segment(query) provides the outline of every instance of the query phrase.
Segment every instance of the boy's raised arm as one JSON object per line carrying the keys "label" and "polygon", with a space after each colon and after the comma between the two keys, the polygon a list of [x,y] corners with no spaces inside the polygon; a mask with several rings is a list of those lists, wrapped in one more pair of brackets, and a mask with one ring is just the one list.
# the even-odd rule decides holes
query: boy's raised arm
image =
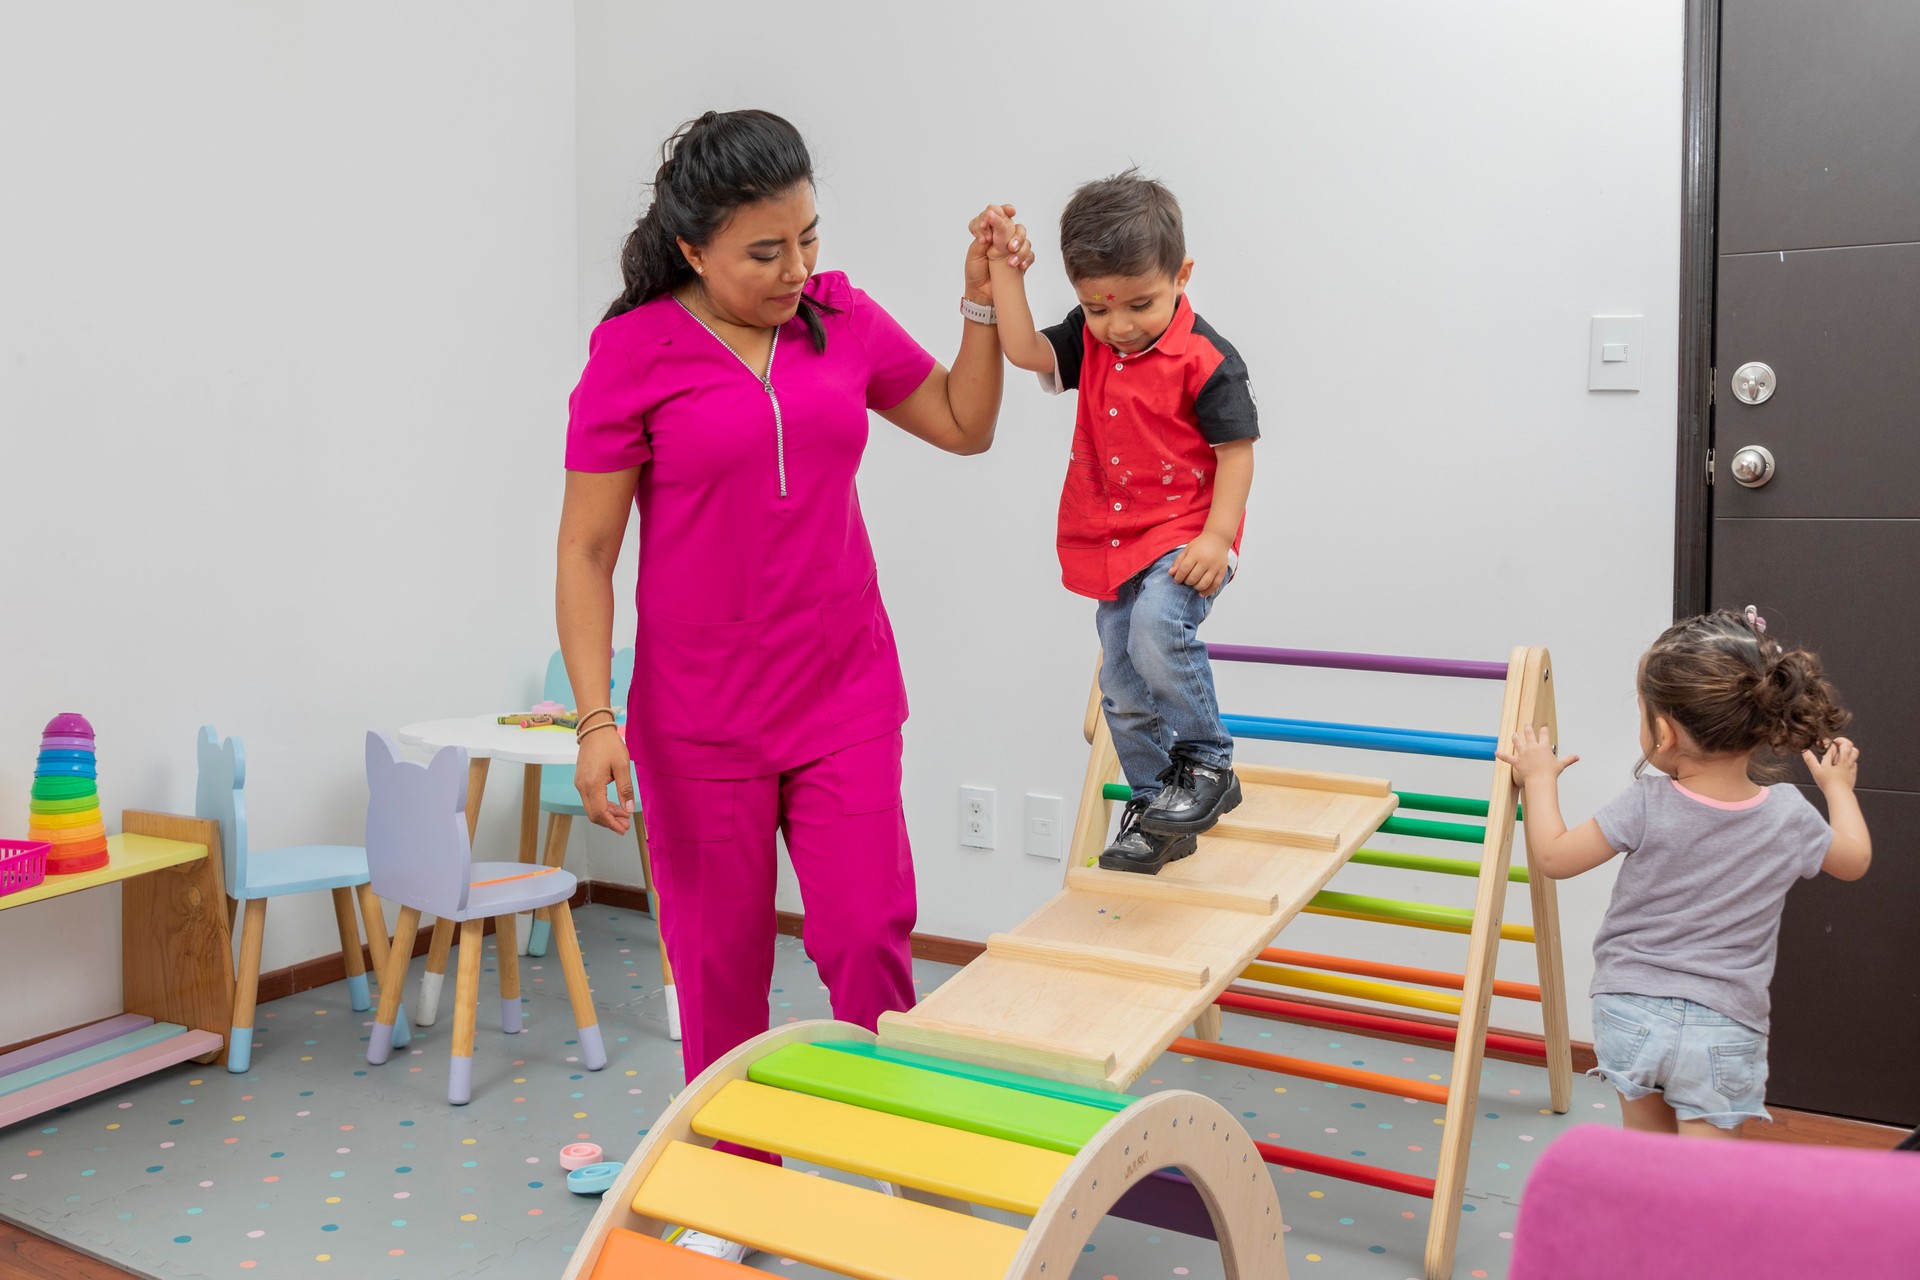
{"label": "boy's raised arm", "polygon": [[1015,367],[1042,374],[1055,371],[1055,357],[1051,343],[1037,331],[1025,291],[1023,271],[1013,263],[1022,245],[1013,242],[1015,227],[1009,218],[993,212],[987,220],[992,238],[988,253],[999,336],[1004,354]]}

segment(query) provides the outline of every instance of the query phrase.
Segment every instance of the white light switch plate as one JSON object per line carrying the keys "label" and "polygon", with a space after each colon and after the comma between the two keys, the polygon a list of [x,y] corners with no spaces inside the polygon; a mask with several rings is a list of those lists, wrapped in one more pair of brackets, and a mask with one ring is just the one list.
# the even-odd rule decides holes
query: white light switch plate
{"label": "white light switch plate", "polygon": [[1590,325],[1589,390],[1640,391],[1645,360],[1643,349],[1644,316],[1593,316]]}
{"label": "white light switch plate", "polygon": [[1024,849],[1028,855],[1055,860],[1062,858],[1062,798],[1028,793],[1025,797],[1025,818]]}

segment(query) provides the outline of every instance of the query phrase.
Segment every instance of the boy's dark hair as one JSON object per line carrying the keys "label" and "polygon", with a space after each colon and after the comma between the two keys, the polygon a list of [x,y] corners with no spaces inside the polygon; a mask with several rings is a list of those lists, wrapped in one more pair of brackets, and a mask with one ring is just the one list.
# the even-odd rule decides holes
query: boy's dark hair
{"label": "boy's dark hair", "polygon": [[1675,624],[1662,634],[1642,659],[1637,683],[1648,717],[1665,713],[1685,729],[1704,752],[1718,754],[1760,749],[1754,772],[1764,781],[1780,775],[1779,760],[1806,749],[1821,752],[1850,719],[1833,686],[1825,679],[1818,656],[1803,648],[1787,648],[1746,617],[1724,609]]}
{"label": "boy's dark hair", "polygon": [[1157,270],[1172,278],[1178,274],[1186,258],[1181,210],[1172,192],[1158,181],[1142,176],[1136,168],[1085,184],[1076,191],[1062,212],[1060,250],[1070,282],[1112,276],[1139,276]]}

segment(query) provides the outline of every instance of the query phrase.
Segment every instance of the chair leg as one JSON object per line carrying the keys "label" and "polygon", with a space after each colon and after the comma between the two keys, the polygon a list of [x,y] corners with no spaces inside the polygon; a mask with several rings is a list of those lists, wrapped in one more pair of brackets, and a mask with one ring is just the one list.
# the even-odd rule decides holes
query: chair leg
{"label": "chair leg", "polygon": [[675,1041],[682,1040],[682,1026],[676,991],[663,931],[660,927],[662,907],[651,872],[649,847],[643,813],[637,812],[633,815],[633,827],[639,849],[644,887],[646,891],[651,914],[655,920],[660,952],[664,1001],[670,1038]]}
{"label": "chair leg", "polygon": [[484,919],[473,918],[462,922],[459,950],[448,1097],[453,1105],[464,1105],[470,1101],[472,1093],[472,1070],[477,1018],[477,1001],[482,959]]}
{"label": "chair leg", "polygon": [[552,906],[553,925],[578,1034],[582,1060],[589,1070],[599,1071],[606,1065],[607,1057],[568,902],[563,900]]}
{"label": "chair leg", "polygon": [[357,1012],[371,1009],[368,979],[366,974],[358,921],[355,916],[352,891],[345,887],[337,887],[331,892],[341,944],[351,1009]]}
{"label": "chair leg", "polygon": [[[367,936],[367,946],[372,958],[372,973],[383,991],[388,981],[390,948],[384,913],[380,901],[368,882],[357,887],[360,912]],[[404,1047],[411,1039],[410,1026],[405,1007],[402,1001],[392,1024],[392,1048]],[[402,983],[410,954],[401,965]],[[410,940],[407,950],[411,953],[412,945]]]}
{"label": "chair leg", "polygon": [[238,1074],[249,1071],[263,941],[266,899],[246,900],[238,971],[236,977],[234,1010],[228,1049],[228,1071]]}
{"label": "chair leg", "polygon": [[[543,861],[545,866],[556,867],[563,864],[573,816],[562,813],[550,814],[548,833]],[[551,909],[543,908],[536,912],[534,922],[530,928],[526,954],[538,957],[547,955],[551,934]]]}
{"label": "chair leg", "polygon": [[496,918],[496,952],[501,1003],[501,1023],[503,1032],[510,1035],[520,1033],[523,1027],[520,991],[519,953],[516,946],[517,920],[515,915],[509,914]]}
{"label": "chair leg", "polygon": [[402,1017],[402,995],[407,967],[411,957],[420,919],[419,909],[404,906],[399,913],[394,936],[380,978],[380,997],[375,1021],[370,1036],[366,1059],[376,1066],[387,1061],[392,1048],[404,1042],[398,1033],[397,1020]]}
{"label": "chair leg", "polygon": [[452,943],[454,924],[449,921],[436,919],[427,956],[426,968],[421,980],[420,1005],[415,1016],[420,1026],[431,1026],[437,1020],[438,1006],[446,972],[449,949]]}

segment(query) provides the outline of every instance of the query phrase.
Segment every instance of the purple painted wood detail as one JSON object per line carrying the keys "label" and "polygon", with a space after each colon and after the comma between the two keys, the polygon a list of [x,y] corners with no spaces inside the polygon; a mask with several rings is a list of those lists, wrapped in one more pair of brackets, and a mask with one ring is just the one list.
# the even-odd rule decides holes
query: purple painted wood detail
{"label": "purple painted wood detail", "polygon": [[224,1042],[219,1034],[197,1030],[188,1030],[160,1042],[56,1078],[0,1099],[0,1128],[198,1056],[218,1051]]}
{"label": "purple painted wood detail", "polygon": [[1214,660],[1264,663],[1282,665],[1498,680],[1504,681],[1508,675],[1508,664],[1441,658],[1430,658],[1223,644],[1208,644],[1208,654]]}
{"label": "purple painted wood detail", "polygon": [[1113,1207],[1110,1215],[1150,1226],[1211,1240],[1217,1238],[1212,1218],[1199,1192],[1187,1177],[1162,1169],[1140,1180]]}
{"label": "purple painted wood detail", "polygon": [[154,1024],[154,1019],[141,1015],[124,1014],[64,1033],[0,1056],[0,1077],[14,1074],[77,1051],[91,1047]]}

